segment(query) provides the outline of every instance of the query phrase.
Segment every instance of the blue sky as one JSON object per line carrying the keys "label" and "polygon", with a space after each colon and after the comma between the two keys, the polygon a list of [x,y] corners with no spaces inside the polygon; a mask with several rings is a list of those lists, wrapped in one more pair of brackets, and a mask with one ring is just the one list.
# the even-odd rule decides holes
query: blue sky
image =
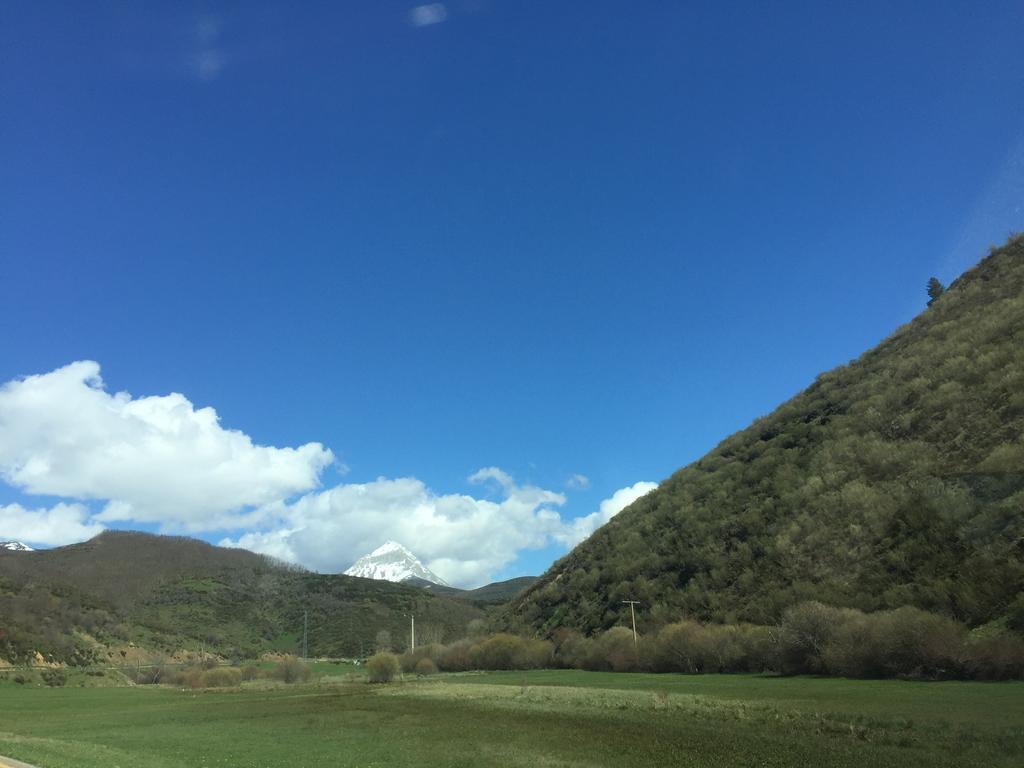
{"label": "blue sky", "polygon": [[[948,282],[1024,223],[1024,7],[1019,3],[864,3],[843,11],[814,3],[554,3],[463,0],[441,4],[374,2],[291,7],[283,3],[9,3],[2,9],[0,88],[0,339],[0,535],[58,544],[103,526],[186,532],[214,541],[249,544],[329,571],[395,537],[458,584],[538,572],[613,511],[616,492],[663,479],[811,382],[816,374],[855,357],[923,308],[928,276]],[[298,458],[286,449],[320,443]],[[210,406],[220,426],[202,421]]]}

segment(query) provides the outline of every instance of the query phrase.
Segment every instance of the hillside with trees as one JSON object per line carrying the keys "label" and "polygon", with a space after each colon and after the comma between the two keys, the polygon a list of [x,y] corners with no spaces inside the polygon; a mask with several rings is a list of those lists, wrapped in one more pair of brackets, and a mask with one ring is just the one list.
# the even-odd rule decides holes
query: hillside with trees
{"label": "hillside with trees", "polygon": [[478,588],[466,590],[448,586],[438,585],[423,579],[413,577],[402,582],[445,596],[469,601],[481,607],[500,605],[509,601],[536,581],[538,577],[532,576],[524,576],[487,584]]}
{"label": "hillside with trees", "polygon": [[505,627],[551,636],[559,627],[592,634],[629,621],[628,600],[638,600],[640,632],[652,632],[682,620],[730,624],[778,625],[789,609],[809,600],[870,613],[912,606],[967,625],[1024,630],[1024,237],[1016,236],[943,290],[936,280],[928,284],[929,306],[919,316],[851,363],[822,374],[807,389],[670,477],[580,544],[509,605],[501,619]]}
{"label": "hillside with trees", "polygon": [[119,661],[127,647],[165,655],[200,650],[226,658],[253,658],[265,652],[300,653],[305,618],[308,614],[308,651],[311,656],[362,656],[383,645],[404,649],[408,642],[410,615],[415,615],[419,642],[444,642],[462,636],[468,623],[484,616],[481,610],[470,602],[433,594],[412,586],[355,577],[313,573],[245,550],[221,548],[193,539],[128,532],[108,531],[85,543],[37,552],[0,552],[0,660],[21,664],[39,654],[47,661],[83,664]]}

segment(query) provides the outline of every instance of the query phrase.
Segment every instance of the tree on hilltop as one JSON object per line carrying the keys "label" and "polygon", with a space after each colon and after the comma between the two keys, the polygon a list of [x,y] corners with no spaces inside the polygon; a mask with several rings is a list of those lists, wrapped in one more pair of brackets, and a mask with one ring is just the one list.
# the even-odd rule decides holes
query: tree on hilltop
{"label": "tree on hilltop", "polygon": [[929,279],[927,286],[927,293],[929,297],[928,306],[931,306],[946,290],[942,283],[934,276]]}

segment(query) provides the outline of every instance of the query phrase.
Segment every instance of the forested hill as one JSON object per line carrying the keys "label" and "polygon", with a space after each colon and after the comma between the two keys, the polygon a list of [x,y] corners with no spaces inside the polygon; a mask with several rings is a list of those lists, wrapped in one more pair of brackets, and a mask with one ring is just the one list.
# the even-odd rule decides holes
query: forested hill
{"label": "forested hill", "polygon": [[958,279],[918,317],[857,360],[819,376],[809,388],[669,478],[658,489],[634,503],[561,560],[509,606],[504,617],[506,625],[546,633],[562,625],[589,632],[620,622],[629,610],[620,600],[639,600],[641,629],[688,616],[711,621],[774,623],[786,607],[807,599],[868,610],[910,605],[949,615],[975,626],[998,619],[1024,630],[1024,237],[1017,236]]}
{"label": "forested hill", "polygon": [[413,577],[406,580],[402,583],[422,588],[436,594],[469,601],[479,605],[498,605],[509,601],[537,580],[535,576],[524,576],[487,584],[471,590],[465,590],[447,586],[438,585],[426,580]]}
{"label": "forested hill", "polygon": [[40,653],[45,660],[84,664],[122,659],[127,648],[168,655],[200,649],[228,658],[252,658],[266,652],[299,652],[302,630],[308,619],[308,651],[311,656],[359,656],[381,644],[380,632],[398,649],[408,642],[409,614],[415,615],[420,642],[446,642],[464,636],[468,623],[485,615],[477,606],[407,585],[350,576],[312,573],[245,550],[218,547],[192,539],[131,532],[109,531],[81,544],[33,552],[0,550],[0,662],[22,663]]}

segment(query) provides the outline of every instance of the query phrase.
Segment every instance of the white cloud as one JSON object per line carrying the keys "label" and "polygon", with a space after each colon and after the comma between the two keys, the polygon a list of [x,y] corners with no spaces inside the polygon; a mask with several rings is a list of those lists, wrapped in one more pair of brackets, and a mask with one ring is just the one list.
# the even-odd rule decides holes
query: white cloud
{"label": "white cloud", "polygon": [[255,525],[263,515],[261,507],[316,487],[322,471],[334,458],[320,443],[308,443],[297,448],[279,448],[255,445],[243,432],[222,428],[214,408],[195,408],[182,394],[133,398],[125,392],[111,394],[105,391],[97,362],[81,361],[48,373],[9,382],[0,389],[0,475],[8,483],[28,493],[108,502],[95,520],[158,523],[165,529],[199,531]]}
{"label": "white cloud", "polygon": [[507,491],[515,486],[513,478],[507,473],[499,468],[493,466],[482,468],[468,477],[470,483],[483,484],[490,480],[495,482]]}
{"label": "white cloud", "polygon": [[590,485],[590,481],[588,477],[582,474],[577,473],[570,476],[566,482],[566,486],[575,490],[586,490]]}
{"label": "white cloud", "polygon": [[[559,514],[567,500],[564,494],[520,482],[499,467],[483,467],[467,479],[485,487],[484,499],[465,494],[438,494],[416,478],[382,478],[366,483],[344,483],[325,490],[316,490],[323,469],[334,460],[331,452],[319,443],[281,448],[257,445],[244,433],[222,427],[213,408],[197,408],[182,394],[139,397],[106,391],[97,362],[80,361],[45,374],[26,377],[0,386],[0,478],[25,493],[60,497],[77,502],[99,501],[103,508],[93,515],[84,503],[60,503],[50,509],[27,509],[17,504],[0,507],[0,537],[56,546],[92,537],[108,523],[155,525],[162,531],[199,532],[229,529],[244,532],[220,543],[259,551],[320,571],[339,572],[389,538],[404,543],[446,580],[466,587],[484,583],[525,551],[557,542],[571,547],[657,484],[641,482],[619,490],[600,504],[599,510],[582,518],[566,520]],[[568,485],[582,488],[587,478],[575,474]]]}
{"label": "white cloud", "polygon": [[564,521],[557,510],[566,503],[565,495],[529,485],[519,485],[510,475],[497,467],[486,467],[467,478],[474,483],[495,482],[502,490],[502,499],[495,501],[459,494],[437,495],[416,478],[382,479],[363,484],[343,484],[319,493],[307,494],[291,505],[276,505],[272,513],[278,518],[278,526],[264,533],[254,532],[219,542],[225,546],[241,546],[326,572],[339,572],[390,538],[409,546],[427,566],[452,584],[471,587],[490,581],[501,568],[514,560],[522,550],[542,547],[553,541],[573,547],[635,500],[657,487],[657,483],[641,482],[619,490],[600,503],[599,510],[584,517]]}
{"label": "white cloud", "polygon": [[563,530],[554,535],[555,539],[569,547],[573,547],[591,535],[595,530],[609,521],[627,506],[656,488],[657,483],[642,481],[618,490],[610,497],[601,502],[597,511],[585,516],[573,519],[567,523]]}
{"label": "white cloud", "polygon": [[58,503],[53,508],[27,509],[18,504],[0,506],[0,540],[14,539],[35,545],[60,546],[85,540],[99,534],[103,529],[103,525],[93,522],[87,522],[88,510],[81,504]]}
{"label": "white cloud", "polygon": [[265,533],[253,533],[222,541],[221,545],[242,546],[328,572],[340,571],[387,539],[394,539],[410,547],[433,570],[453,584],[473,585],[489,581],[497,570],[513,561],[521,550],[542,547],[565,526],[556,509],[567,501],[562,494],[531,486],[518,484],[506,473],[493,467],[478,471],[469,478],[473,482],[496,480],[502,488],[502,499],[495,501],[459,494],[437,495],[416,478],[380,479],[366,484],[343,484],[319,493],[307,494],[291,505],[276,505],[279,526]]}
{"label": "white cloud", "polygon": [[444,3],[431,3],[417,6],[410,10],[408,18],[411,25],[418,27],[422,27],[437,24],[446,20],[448,14]]}

